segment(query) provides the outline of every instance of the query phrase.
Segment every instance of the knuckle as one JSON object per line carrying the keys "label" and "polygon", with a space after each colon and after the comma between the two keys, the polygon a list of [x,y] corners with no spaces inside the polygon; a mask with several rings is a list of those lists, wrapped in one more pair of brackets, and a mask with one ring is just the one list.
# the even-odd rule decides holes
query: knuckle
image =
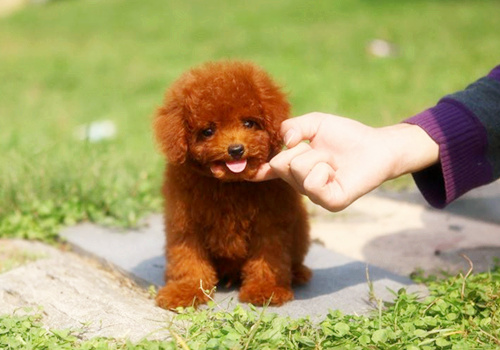
{"label": "knuckle", "polygon": [[289,164],[291,170],[296,170],[300,169],[302,163],[299,158],[296,157],[292,159]]}
{"label": "knuckle", "polygon": [[311,183],[306,177],[306,179],[303,184],[304,189],[307,193],[316,197],[321,197],[322,199],[324,192],[323,194],[323,189],[316,183]]}
{"label": "knuckle", "polygon": [[278,171],[282,169],[284,165],[284,160],[278,155],[270,160],[269,163],[270,167],[274,169],[276,171]]}

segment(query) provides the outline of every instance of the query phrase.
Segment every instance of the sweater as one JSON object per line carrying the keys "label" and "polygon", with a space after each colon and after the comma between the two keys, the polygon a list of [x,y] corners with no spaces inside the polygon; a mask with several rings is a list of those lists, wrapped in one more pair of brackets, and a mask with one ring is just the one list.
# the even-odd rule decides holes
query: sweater
{"label": "sweater", "polygon": [[469,85],[466,89],[444,97],[434,106],[404,121],[407,123],[417,125],[424,129],[439,146],[439,162],[433,166],[412,174],[417,186],[428,203],[437,208],[442,208],[472,189],[493,182],[500,177],[500,64],[486,76]]}

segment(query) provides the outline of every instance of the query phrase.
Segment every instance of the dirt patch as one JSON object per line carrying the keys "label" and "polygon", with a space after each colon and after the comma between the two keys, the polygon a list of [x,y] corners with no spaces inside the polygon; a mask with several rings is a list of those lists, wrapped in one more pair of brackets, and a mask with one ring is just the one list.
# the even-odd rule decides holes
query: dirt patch
{"label": "dirt patch", "polygon": [[[21,265],[0,274],[0,314],[10,314],[24,308],[35,310],[43,309],[43,326],[54,329],[83,329],[80,335],[83,339],[98,337],[128,338],[132,341],[138,341],[145,337],[149,339],[165,339],[168,335],[165,329],[171,320],[172,314],[156,306],[149,293],[135,284],[111,266],[106,266],[95,260],[80,256],[68,250],[65,246],[55,247],[38,242],[18,240],[6,241],[0,240],[3,261],[12,260],[20,261]],[[43,259],[28,262],[31,256],[30,252],[45,255]]]}

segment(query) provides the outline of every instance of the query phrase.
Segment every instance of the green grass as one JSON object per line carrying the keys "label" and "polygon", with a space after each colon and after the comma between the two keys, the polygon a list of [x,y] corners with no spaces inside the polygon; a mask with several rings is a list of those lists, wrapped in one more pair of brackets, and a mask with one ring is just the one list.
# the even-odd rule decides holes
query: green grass
{"label": "green grass", "polygon": [[[222,1],[109,0],[105,1],[53,1],[45,6],[34,6],[0,20],[0,235],[54,240],[61,225],[87,220],[114,225],[134,226],[142,215],[161,208],[160,187],[163,164],[152,140],[150,122],[154,110],[161,102],[164,90],[181,72],[204,61],[231,58],[253,60],[269,71],[288,90],[296,115],[317,110],[352,117],[372,125],[384,125],[399,121],[433,104],[444,94],[460,89],[492,68],[500,56],[499,34],[500,24],[494,14],[500,11],[499,1],[376,1],[358,0],[305,2],[300,0],[254,1],[250,3]],[[73,131],[79,125],[102,119],[113,120],[119,132],[115,139],[96,144],[77,141]],[[373,38],[385,39],[397,44],[400,54],[396,57],[381,59],[366,54],[365,46]]]}
{"label": "green grass", "polygon": [[187,349],[212,350],[246,349],[250,350],[279,349],[394,349],[421,350],[444,349],[468,350],[479,349],[498,349],[500,345],[500,270],[496,269],[491,272],[452,277],[441,280],[426,280],[431,295],[422,300],[402,289],[395,294],[395,301],[369,316],[345,315],[338,311],[330,311],[326,318],[318,322],[305,317],[295,320],[255,309],[246,310],[237,306],[233,311],[221,310],[214,305],[208,309],[197,311],[190,309],[181,310],[172,323],[165,323],[165,327],[169,329],[172,337],[163,341],[142,341],[135,344],[113,339],[95,338],[81,342],[82,330],[47,330],[42,326],[40,317],[35,314],[6,316],[0,316],[0,349]]}

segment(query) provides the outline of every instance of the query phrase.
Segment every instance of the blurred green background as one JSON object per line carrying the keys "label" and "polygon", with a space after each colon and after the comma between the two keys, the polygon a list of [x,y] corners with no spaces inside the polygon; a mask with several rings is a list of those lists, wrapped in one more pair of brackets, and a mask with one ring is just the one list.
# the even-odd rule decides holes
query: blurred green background
{"label": "blurred green background", "polygon": [[[397,122],[435,104],[445,94],[461,89],[500,63],[500,1],[457,0],[453,1],[341,0],[212,1],[190,0],[59,0],[36,6],[32,5],[0,19],[0,235],[54,240],[61,226],[85,220],[120,226],[134,226],[145,213],[162,210],[160,192],[163,161],[152,143],[151,118],[169,84],[186,69],[209,60],[228,59],[252,60],[268,70],[289,94],[294,115],[319,111],[351,117],[374,126]],[[74,134],[78,128],[103,119],[116,125],[116,136],[99,142],[78,139]],[[370,44],[376,38],[392,43],[390,55],[382,58],[370,52]]]}

